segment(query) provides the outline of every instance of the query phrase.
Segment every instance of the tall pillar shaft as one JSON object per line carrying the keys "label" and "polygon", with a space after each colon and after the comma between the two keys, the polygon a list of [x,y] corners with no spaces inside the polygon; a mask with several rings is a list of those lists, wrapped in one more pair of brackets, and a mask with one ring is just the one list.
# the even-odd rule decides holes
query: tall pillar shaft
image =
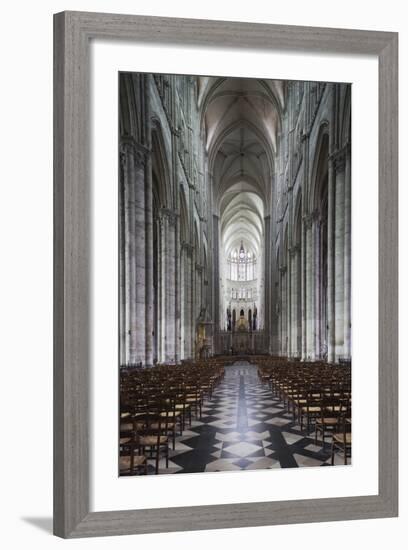
{"label": "tall pillar shaft", "polygon": [[311,215],[309,214],[305,220],[306,226],[306,305],[306,360],[313,360],[315,355],[314,324],[314,255],[313,239],[314,235],[313,227]]}
{"label": "tall pillar shaft", "polygon": [[291,352],[292,344],[291,346],[292,326],[292,311],[291,307],[292,293],[292,267],[290,254],[288,249],[287,253],[286,262],[287,267],[286,274],[286,337],[286,355],[291,357]]}
{"label": "tall pillar shaft", "polygon": [[272,305],[271,302],[271,250],[270,227],[270,216],[266,216],[264,219],[265,235],[265,242],[264,265],[265,276],[264,297],[264,330],[265,338],[264,345],[267,350],[269,348],[271,325],[270,321]]}
{"label": "tall pillar shaft", "polygon": [[303,225],[301,235],[301,359],[306,361],[307,357],[307,302],[306,295],[307,297],[306,273],[307,253],[306,251],[307,247],[306,228],[304,223]]}
{"label": "tall pillar shaft", "polygon": [[352,252],[351,249],[351,154],[350,147],[347,146],[345,172],[345,201],[344,212],[345,216],[344,229],[344,312],[344,357],[350,360],[352,351],[351,350],[351,256]]}
{"label": "tall pillar shaft", "polygon": [[153,318],[154,314],[153,309],[153,291],[153,213],[153,206],[151,158],[149,156],[147,164],[146,176],[145,195],[146,199],[145,204],[145,224],[146,238],[145,257],[146,273],[145,277],[146,293],[145,338],[145,360],[146,366],[153,366]]}
{"label": "tall pillar shaft", "polygon": [[216,352],[222,351],[218,347],[218,342],[219,338],[217,336],[221,330],[220,323],[219,307],[220,303],[220,275],[219,264],[220,260],[219,255],[219,218],[217,215],[213,215],[213,282],[212,286],[213,290],[213,307],[212,307],[214,318],[213,317],[214,325],[214,330],[216,341]]}
{"label": "tall pillar shaft", "polygon": [[136,165],[135,175],[136,179],[135,184],[135,196],[134,200],[135,222],[135,257],[134,257],[136,280],[136,303],[135,320],[136,342],[136,363],[145,362],[146,338],[145,327],[140,325],[140,320],[145,323],[146,295],[146,255],[145,212],[145,183],[144,179],[145,169],[140,157]]}
{"label": "tall pillar shaft", "polygon": [[335,163],[336,173],[335,200],[335,293],[335,357],[336,361],[344,355],[344,293],[345,289],[344,280],[344,267],[345,263],[344,256],[344,224],[345,220],[344,203],[345,177],[345,162],[343,157],[336,159]]}
{"label": "tall pillar shaft", "polygon": [[314,359],[320,358],[322,349],[321,348],[321,299],[322,301],[321,292],[322,289],[321,284],[321,274],[320,270],[321,266],[321,248],[320,221],[316,216],[313,223],[313,226],[314,262],[313,260],[314,272],[314,281],[313,285],[314,297],[313,304],[314,308],[313,312],[314,326]]}
{"label": "tall pillar shaft", "polygon": [[164,245],[164,275],[166,283],[165,292],[165,305],[164,312],[165,324],[164,328],[165,336],[165,362],[172,362],[176,360],[176,347],[175,343],[176,335],[176,317],[175,274],[176,266],[175,249],[176,227],[176,220],[174,212],[166,210],[162,210],[165,240]]}
{"label": "tall pillar shaft", "polygon": [[335,241],[334,237],[335,217],[335,198],[334,193],[335,181],[334,183],[335,174],[332,160],[329,162],[328,185],[328,223],[327,250],[328,254],[327,267],[327,276],[328,280],[327,285],[327,315],[328,337],[328,362],[335,362],[335,298],[334,294],[335,286],[334,280],[335,274],[335,266],[334,262],[335,254]]}
{"label": "tall pillar shaft", "polygon": [[291,275],[291,344],[290,355],[293,357],[300,357],[301,351],[298,346],[300,338],[299,339],[300,320],[298,315],[301,296],[299,292],[300,284],[300,247],[296,245],[291,248],[290,253]]}
{"label": "tall pillar shaft", "polygon": [[145,329],[140,327],[138,322],[141,318],[145,322],[146,297],[145,280],[145,251],[146,238],[145,215],[145,169],[149,150],[129,138],[121,139],[120,149],[121,153],[121,173],[123,177],[124,228],[124,247],[122,253],[124,261],[124,277],[123,281],[125,292],[124,338],[120,337],[125,349],[123,356],[126,364],[145,363],[146,358],[145,339]]}
{"label": "tall pillar shaft", "polygon": [[124,260],[124,325],[122,330],[124,338],[124,360],[125,364],[131,364],[136,362],[136,322],[135,273],[135,236],[134,213],[135,177],[134,144],[130,141],[123,140],[120,145],[121,151],[121,163],[123,178],[124,229],[123,239],[124,241],[124,248],[123,252]]}
{"label": "tall pillar shaft", "polygon": [[282,306],[281,317],[281,355],[287,356],[288,352],[287,341],[287,317],[288,319],[287,310],[287,265],[281,267],[281,302]]}

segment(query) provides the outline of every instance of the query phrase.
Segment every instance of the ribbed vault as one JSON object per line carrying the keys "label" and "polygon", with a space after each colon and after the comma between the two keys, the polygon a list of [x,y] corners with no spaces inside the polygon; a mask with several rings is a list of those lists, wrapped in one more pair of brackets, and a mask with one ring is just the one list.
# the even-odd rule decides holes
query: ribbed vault
{"label": "ribbed vault", "polygon": [[225,260],[233,249],[239,248],[242,242],[246,250],[251,251],[258,260],[262,257],[264,245],[264,218],[270,210],[278,132],[281,128],[281,117],[284,107],[284,83],[280,81],[268,81],[257,79],[200,77],[199,82],[199,102],[201,110],[201,121],[209,162],[209,168],[212,175],[214,205],[220,217],[220,259],[222,286],[226,285],[227,274],[223,269],[226,265]]}

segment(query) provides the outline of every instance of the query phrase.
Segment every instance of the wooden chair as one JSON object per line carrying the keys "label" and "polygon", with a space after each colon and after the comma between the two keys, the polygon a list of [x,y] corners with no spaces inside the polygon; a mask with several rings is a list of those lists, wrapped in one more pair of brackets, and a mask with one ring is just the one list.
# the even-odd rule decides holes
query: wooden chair
{"label": "wooden chair", "polygon": [[185,402],[190,405],[194,409],[195,417],[201,419],[202,415],[202,393],[199,387],[196,382],[187,384],[185,387],[186,394],[185,398]]}
{"label": "wooden chair", "polygon": [[147,463],[146,456],[140,454],[140,447],[136,438],[134,437],[125,437],[120,439],[119,469],[120,475],[138,475],[142,474],[147,475]]}
{"label": "wooden chair", "polygon": [[320,386],[310,386],[307,392],[306,402],[307,403],[299,407],[300,423],[301,430],[303,431],[304,418],[306,417],[306,433],[310,432],[311,425],[314,420],[321,415],[322,405],[322,394]]}
{"label": "wooden chair", "polygon": [[164,457],[166,461],[166,468],[168,468],[169,456],[169,446],[168,427],[169,421],[168,416],[164,417],[160,414],[160,410],[158,409],[154,412],[150,412],[145,415],[143,421],[143,427],[140,429],[140,419],[137,419],[138,427],[137,429],[139,434],[138,444],[143,455],[147,454],[151,458],[155,459],[155,474],[158,474],[159,470],[159,464],[160,458]]}
{"label": "wooden chair", "polygon": [[351,428],[351,419],[347,412],[340,415],[338,425],[336,430],[332,436],[331,459],[331,465],[334,465],[334,458],[335,452],[339,452],[343,454],[344,458],[344,465],[347,465],[347,457],[350,456],[351,458],[352,437]]}
{"label": "wooden chair", "polygon": [[347,405],[341,397],[336,391],[336,395],[326,395],[322,398],[321,411],[321,415],[315,419],[315,443],[317,446],[318,438],[318,434],[321,433],[322,439],[322,446],[324,446],[326,435],[332,436],[335,430],[338,429],[339,417],[347,412]]}

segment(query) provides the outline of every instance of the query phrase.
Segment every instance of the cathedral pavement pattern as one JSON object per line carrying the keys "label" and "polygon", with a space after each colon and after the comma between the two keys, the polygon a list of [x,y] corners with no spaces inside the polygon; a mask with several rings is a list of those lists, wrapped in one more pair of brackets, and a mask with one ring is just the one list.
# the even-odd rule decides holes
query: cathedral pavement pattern
{"label": "cathedral pavement pattern", "polygon": [[[159,474],[210,472],[320,466],[330,465],[330,444],[328,438],[323,449],[320,441],[315,445],[313,431],[308,436],[300,430],[299,424],[293,421],[293,416],[285,411],[281,402],[272,396],[269,387],[261,384],[257,374],[257,367],[246,362],[237,362],[233,365],[225,367],[225,378],[214,392],[211,400],[206,399],[203,406],[201,420],[193,417],[191,428],[187,424],[182,436],[177,436],[175,450],[169,449],[169,468],[165,468],[164,458],[160,462]],[[335,465],[342,464],[342,458],[335,455]],[[153,461],[149,460],[149,473],[154,473]]]}

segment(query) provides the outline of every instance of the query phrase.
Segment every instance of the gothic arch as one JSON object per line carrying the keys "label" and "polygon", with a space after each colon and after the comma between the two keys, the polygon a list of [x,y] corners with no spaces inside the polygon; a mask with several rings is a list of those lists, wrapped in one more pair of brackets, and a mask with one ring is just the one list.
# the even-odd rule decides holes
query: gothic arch
{"label": "gothic arch", "polygon": [[346,94],[344,102],[342,121],[341,128],[341,145],[344,146],[349,143],[350,143],[351,139],[351,90],[346,90]]}
{"label": "gothic arch", "polygon": [[151,139],[152,145],[152,165],[153,187],[153,193],[157,202],[158,208],[172,208],[173,204],[172,189],[170,174],[171,174],[169,161],[162,130],[161,123],[156,118],[152,118],[152,135]]}
{"label": "gothic arch", "polygon": [[327,186],[329,153],[330,149],[329,126],[327,122],[323,122],[320,127],[313,162],[311,176],[311,185],[309,197],[309,213],[320,210],[321,198],[322,194],[325,192],[324,187]]}
{"label": "gothic arch", "polygon": [[140,110],[136,108],[137,93],[134,84],[134,79],[139,77],[129,73],[121,73],[119,91],[120,95],[119,102],[119,133],[121,137],[132,137],[136,142],[140,142],[140,130],[141,126],[140,117]]}

